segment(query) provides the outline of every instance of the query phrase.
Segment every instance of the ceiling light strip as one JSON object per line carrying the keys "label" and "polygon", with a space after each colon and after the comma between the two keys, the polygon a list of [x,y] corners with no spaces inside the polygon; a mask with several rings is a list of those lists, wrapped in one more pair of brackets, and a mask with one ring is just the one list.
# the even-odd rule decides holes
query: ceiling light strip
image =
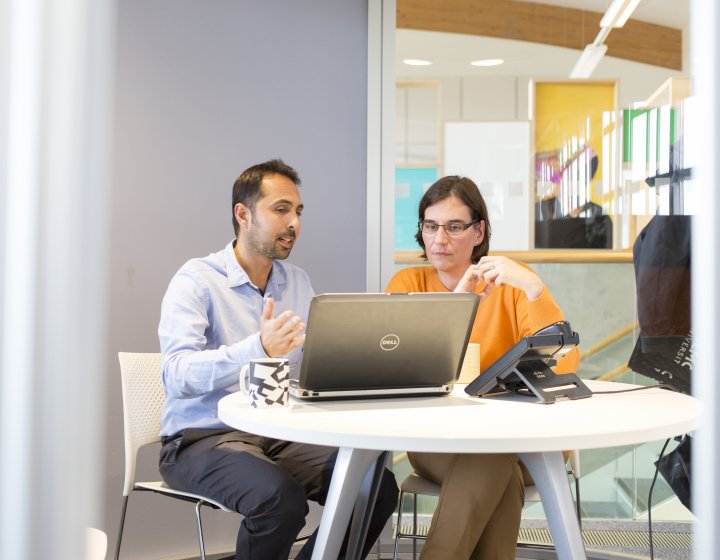
{"label": "ceiling light strip", "polygon": [[625,24],[641,0],[613,0],[600,22],[600,27],[607,28],[620,28]]}
{"label": "ceiling light strip", "polygon": [[585,79],[590,77],[607,50],[607,45],[603,44],[598,45],[590,44],[585,47],[575,66],[570,74],[570,79]]}

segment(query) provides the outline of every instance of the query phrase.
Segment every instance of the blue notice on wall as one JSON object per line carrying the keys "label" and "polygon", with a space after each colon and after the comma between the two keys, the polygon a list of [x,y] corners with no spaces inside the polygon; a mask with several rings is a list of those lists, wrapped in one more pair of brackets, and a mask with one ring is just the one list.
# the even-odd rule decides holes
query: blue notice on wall
{"label": "blue notice on wall", "polygon": [[437,168],[424,168],[395,168],[395,250],[412,250],[419,249],[415,236],[417,231],[418,215],[418,207],[420,200],[425,192],[438,178],[439,172]]}

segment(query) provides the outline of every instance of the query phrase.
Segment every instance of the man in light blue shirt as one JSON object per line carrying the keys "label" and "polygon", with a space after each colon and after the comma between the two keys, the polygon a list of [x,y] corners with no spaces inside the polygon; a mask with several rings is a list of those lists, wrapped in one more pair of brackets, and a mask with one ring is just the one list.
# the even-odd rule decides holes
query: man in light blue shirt
{"label": "man in light blue shirt", "polygon": [[[169,486],[213,498],[245,516],[237,536],[236,560],[287,560],[294,540],[304,525],[308,499],[323,504],[328,491],[337,449],[277,440],[235,430],[219,421],[216,405],[221,397],[238,390],[240,368],[254,358],[288,356],[291,377],[299,371],[306,320],[313,291],[306,272],[284,261],[289,255],[300,231],[300,217],[303,207],[298,188],[300,180],[295,170],[278,159],[253,166],[242,173],[233,186],[233,222],[236,238],[223,250],[203,258],[189,260],[173,277],[163,300],[159,330],[166,401],[161,420],[160,472]],[[392,474],[384,472],[364,549],[365,556],[396,507],[398,489]],[[310,559],[315,538],[315,532],[296,558]]]}

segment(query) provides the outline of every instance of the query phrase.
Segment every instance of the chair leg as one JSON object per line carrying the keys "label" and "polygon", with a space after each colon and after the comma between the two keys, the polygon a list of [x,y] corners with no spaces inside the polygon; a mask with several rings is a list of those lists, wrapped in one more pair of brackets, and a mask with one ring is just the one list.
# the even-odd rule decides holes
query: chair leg
{"label": "chair leg", "polygon": [[576,503],[576,509],[578,521],[581,525],[582,521],[581,510],[580,489],[579,478],[575,478]]}
{"label": "chair leg", "polygon": [[201,508],[204,501],[200,500],[196,504],[195,510],[196,514],[196,518],[198,531],[198,538],[199,542],[200,556],[201,560],[206,560],[205,552],[204,539],[201,518]]}
{"label": "chair leg", "polygon": [[416,560],[417,556],[417,534],[418,536],[417,527],[417,502],[418,498],[417,494],[413,494],[413,560]]}
{"label": "chair leg", "polygon": [[123,501],[120,521],[118,535],[117,539],[114,559],[119,560],[119,557],[122,539],[124,527],[124,523],[128,501],[129,496],[124,496]]}
{"label": "chair leg", "polygon": [[401,489],[399,497],[398,514],[396,533],[393,556],[393,560],[397,560],[398,556],[399,538],[407,538],[412,539],[413,553],[413,560],[417,560],[417,540],[426,540],[426,537],[418,535],[418,517],[417,504],[418,494],[412,494],[413,498],[413,517],[412,532],[407,534],[405,533],[401,533],[401,522],[403,505],[403,501],[406,494]]}
{"label": "chair leg", "polygon": [[399,495],[398,516],[397,515],[396,532],[393,556],[393,560],[398,560],[398,545],[400,536],[401,524],[402,511],[403,507],[403,502],[404,492],[401,490]]}

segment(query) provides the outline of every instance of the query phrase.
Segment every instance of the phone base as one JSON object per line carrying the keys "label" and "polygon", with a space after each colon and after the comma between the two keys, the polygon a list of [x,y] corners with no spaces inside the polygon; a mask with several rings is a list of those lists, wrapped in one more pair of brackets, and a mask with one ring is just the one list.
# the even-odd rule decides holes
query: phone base
{"label": "phone base", "polygon": [[575,373],[559,374],[554,373],[548,365],[542,360],[520,362],[506,377],[497,380],[499,387],[507,391],[520,394],[534,394],[542,404],[553,404],[557,399],[564,398],[572,400],[591,397],[593,393]]}

